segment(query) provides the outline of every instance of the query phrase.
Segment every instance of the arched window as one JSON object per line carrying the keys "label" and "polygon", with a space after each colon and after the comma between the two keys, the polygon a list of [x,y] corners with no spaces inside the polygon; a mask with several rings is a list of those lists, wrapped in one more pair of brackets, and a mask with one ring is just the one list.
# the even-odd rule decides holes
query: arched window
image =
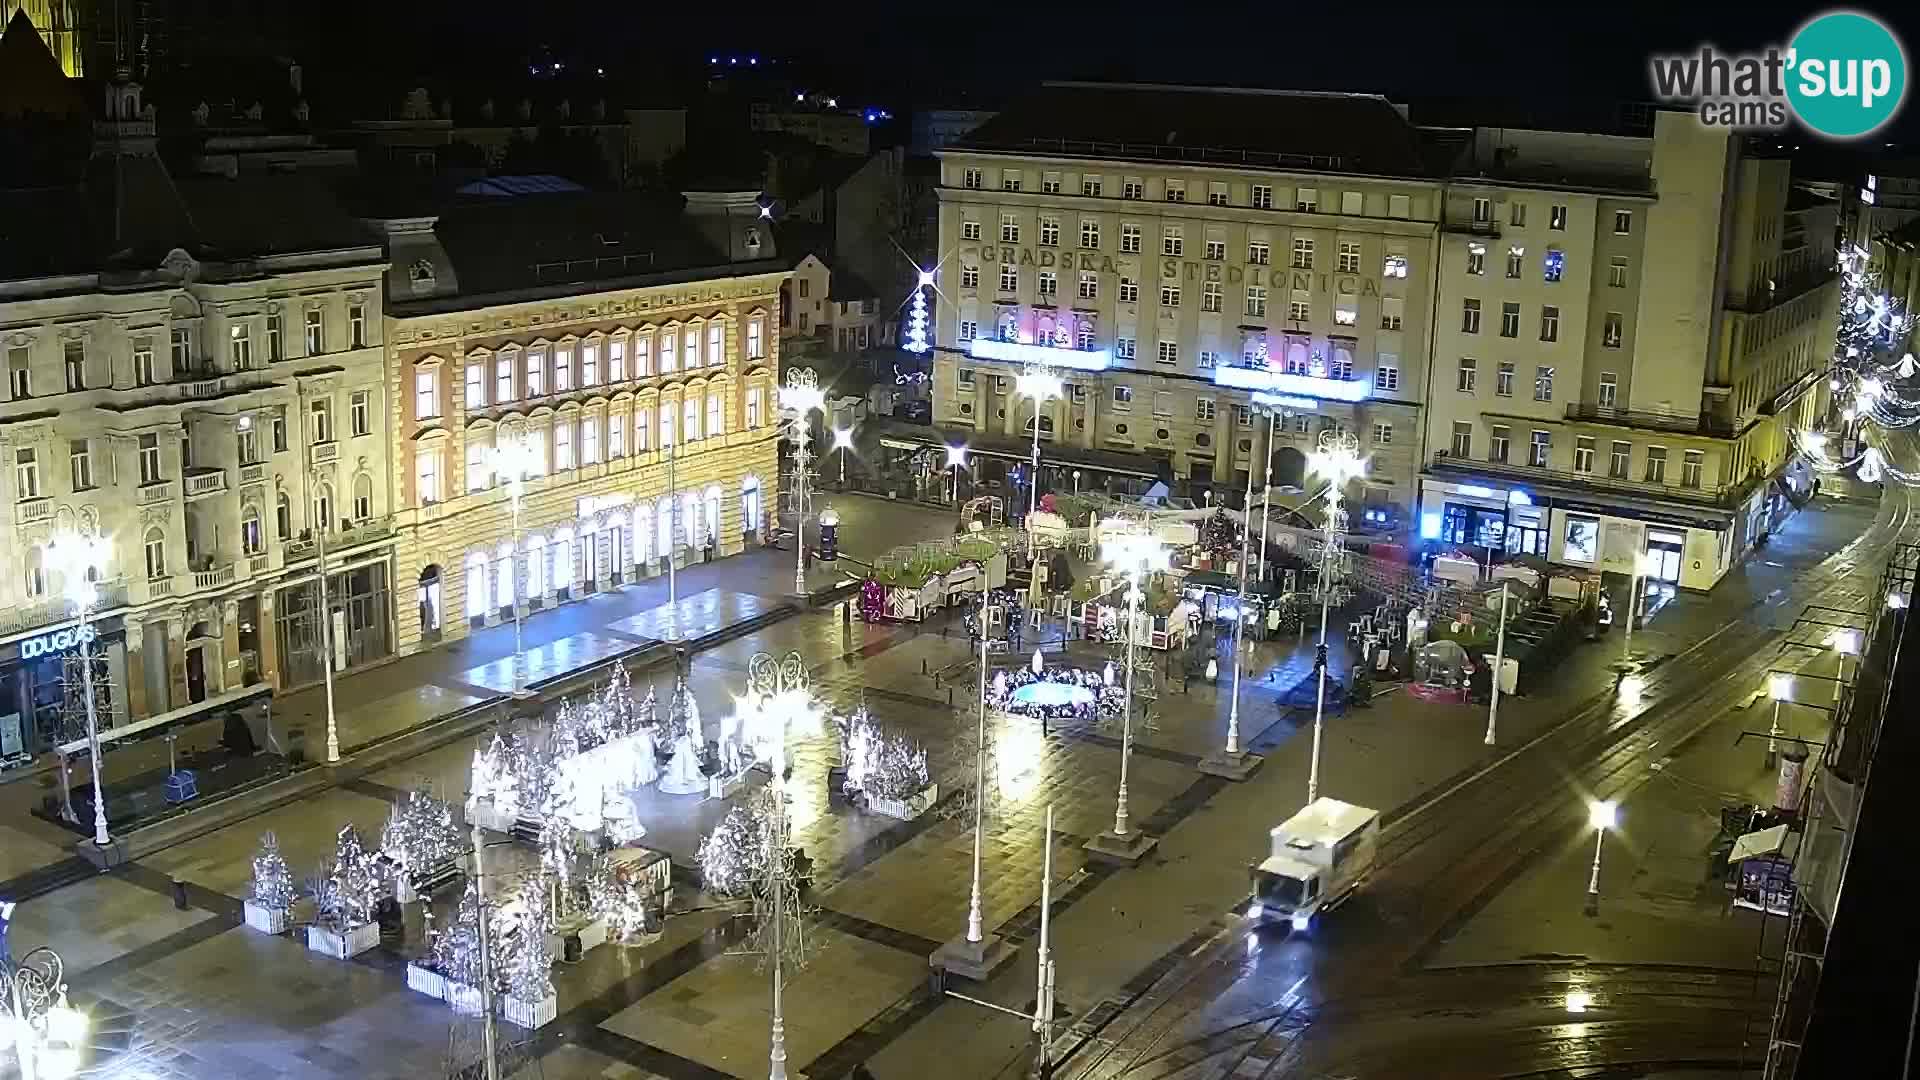
{"label": "arched window", "polygon": [[691,548],[697,549],[703,546],[702,498],[698,491],[689,491],[682,494],[680,511],[683,522],[684,543]]}
{"label": "arched window", "polygon": [[547,579],[555,589],[567,587],[572,579],[571,563],[572,559],[572,530],[568,528],[560,528],[554,535],[546,550],[547,556]]}
{"label": "arched window", "polygon": [[701,397],[695,393],[690,393],[684,400],[683,411],[683,430],[682,437],[690,443],[701,438]]}
{"label": "arched window", "polygon": [[241,522],[241,535],[243,550],[247,555],[259,555],[264,549],[263,523],[258,508],[251,503],[243,507]]}
{"label": "arched window", "polygon": [[25,592],[28,599],[39,599],[45,597],[48,591],[48,578],[44,560],[44,550],[37,545],[29,545],[26,551],[25,564]]}
{"label": "arched window", "polygon": [[547,585],[546,581],[544,551],[545,542],[542,537],[535,535],[526,538],[523,544],[523,549],[527,562],[527,577],[526,590],[529,598],[545,595]]}
{"label": "arched window", "polygon": [[633,560],[637,564],[643,564],[651,560],[654,543],[653,510],[650,503],[643,502],[636,505],[632,512],[631,523]]}
{"label": "arched window", "polygon": [[659,429],[660,447],[664,449],[675,445],[676,417],[676,404],[669,400],[663,400],[659,410]]}
{"label": "arched window", "polygon": [[762,527],[762,512],[761,489],[759,478],[755,476],[748,476],[742,480],[741,501],[742,520],[741,525],[743,533],[752,534]]}
{"label": "arched window", "polygon": [[352,519],[358,522],[370,521],[373,515],[373,484],[370,474],[362,473],[355,478],[353,490]]}
{"label": "arched window", "polygon": [[146,532],[144,540],[144,556],[147,575],[150,580],[164,578],[168,575],[164,535],[160,528],[152,527]]}
{"label": "arched window", "polygon": [[706,435],[710,438],[725,435],[725,391],[715,390],[709,393],[706,399]]}
{"label": "arched window", "polygon": [[720,533],[721,512],[723,493],[719,485],[709,486],[705,494],[705,515],[703,543],[710,542],[717,544]]}
{"label": "arched window", "polygon": [[276,516],[276,534],[278,539],[282,541],[290,539],[293,533],[293,528],[289,498],[285,492],[281,491],[276,496],[275,512]]}
{"label": "arched window", "polygon": [[514,590],[515,581],[514,564],[514,550],[510,541],[499,545],[495,552],[494,604],[498,608],[509,608],[515,603]]}
{"label": "arched window", "polygon": [[312,526],[330,530],[330,524],[333,520],[333,494],[330,483],[324,482],[315,484],[312,511]]}
{"label": "arched window", "polygon": [[466,613],[469,618],[482,617],[487,612],[489,592],[489,563],[485,552],[476,550],[467,555],[465,563],[465,579]]}

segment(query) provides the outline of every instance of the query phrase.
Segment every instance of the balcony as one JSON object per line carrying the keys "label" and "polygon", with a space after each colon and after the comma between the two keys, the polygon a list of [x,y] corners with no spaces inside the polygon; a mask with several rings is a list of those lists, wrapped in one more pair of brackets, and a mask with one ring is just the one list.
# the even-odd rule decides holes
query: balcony
{"label": "balcony", "polygon": [[[345,527],[328,532],[327,540],[329,555],[389,538],[394,534],[394,518],[389,515],[352,523]],[[318,555],[318,540],[309,530],[296,539],[285,542],[283,546],[283,561],[286,566]]]}
{"label": "balcony", "polygon": [[15,520],[17,524],[25,525],[51,520],[54,505],[49,497],[43,496],[20,500],[16,505]]}
{"label": "balcony", "polygon": [[1500,225],[1496,220],[1466,219],[1445,220],[1440,225],[1443,232],[1487,237],[1498,239],[1501,234]]}
{"label": "balcony", "polygon": [[202,591],[216,588],[233,583],[237,576],[236,564],[229,563],[192,572],[194,591]]}
{"label": "balcony", "polygon": [[1668,500],[1706,506],[1723,507],[1731,504],[1744,489],[1724,486],[1688,487],[1662,482],[1646,482],[1613,477],[1601,472],[1581,472],[1467,458],[1455,458],[1445,451],[1435,453],[1430,471],[1440,475],[1455,474],[1500,478],[1529,485],[1545,485],[1605,492],[1616,495]]}
{"label": "balcony", "polygon": [[249,570],[251,574],[258,575],[269,571],[271,567],[271,560],[268,554],[259,554],[249,557]]}
{"label": "balcony", "polygon": [[312,444],[309,448],[310,463],[314,465],[328,464],[337,461],[339,454],[339,444],[334,441],[328,441]]}
{"label": "balcony", "polygon": [[1586,421],[1642,430],[1659,431],[1729,439],[1734,433],[1732,421],[1709,413],[1687,413],[1625,409],[1588,402],[1574,402],[1567,405],[1566,418],[1571,421]]}
{"label": "balcony", "polygon": [[172,480],[160,480],[143,484],[139,489],[138,501],[140,505],[153,505],[171,501],[174,496],[174,486]]}
{"label": "balcony", "polygon": [[224,470],[203,468],[190,469],[184,479],[185,495],[188,500],[208,495],[221,493],[227,491],[226,474]]}
{"label": "balcony", "polygon": [[163,598],[172,596],[174,592],[173,582],[172,578],[162,577],[148,580],[148,590],[150,598]]}
{"label": "balcony", "polygon": [[240,484],[244,487],[264,483],[267,477],[266,465],[262,463],[242,465],[240,469]]}
{"label": "balcony", "polygon": [[[12,634],[69,620],[73,617],[73,605],[63,600],[50,600],[30,605],[16,605],[0,609],[0,634]],[[123,579],[102,583],[97,590],[98,601],[94,609],[95,614],[127,606],[127,586]]]}

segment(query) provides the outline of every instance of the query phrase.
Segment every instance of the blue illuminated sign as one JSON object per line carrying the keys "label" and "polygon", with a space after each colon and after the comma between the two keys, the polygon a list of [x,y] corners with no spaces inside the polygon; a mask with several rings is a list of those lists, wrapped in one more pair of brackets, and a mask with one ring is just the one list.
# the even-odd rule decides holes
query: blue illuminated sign
{"label": "blue illuminated sign", "polygon": [[1252,404],[1273,408],[1311,410],[1315,409],[1318,403],[1314,399],[1260,392],[1252,396]]}
{"label": "blue illuminated sign", "polygon": [[56,654],[93,641],[98,634],[92,625],[85,625],[52,632],[25,639],[20,644],[21,659],[32,659],[45,655]]}

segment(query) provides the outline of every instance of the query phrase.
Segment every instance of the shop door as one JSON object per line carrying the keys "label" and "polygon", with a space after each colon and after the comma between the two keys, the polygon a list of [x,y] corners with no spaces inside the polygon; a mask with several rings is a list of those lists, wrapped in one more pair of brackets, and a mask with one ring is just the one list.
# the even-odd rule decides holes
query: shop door
{"label": "shop door", "polygon": [[603,573],[610,578],[614,567],[618,565],[615,556],[617,531],[610,527],[595,534],[595,563],[596,571],[589,576],[597,582]]}
{"label": "shop door", "polygon": [[205,700],[207,696],[205,661],[205,651],[203,647],[196,646],[189,648],[186,659],[187,688],[190,703],[197,703]]}
{"label": "shop door", "polygon": [[1684,547],[1684,534],[1648,530],[1648,552],[1654,564],[1653,579],[1674,585],[1679,581]]}

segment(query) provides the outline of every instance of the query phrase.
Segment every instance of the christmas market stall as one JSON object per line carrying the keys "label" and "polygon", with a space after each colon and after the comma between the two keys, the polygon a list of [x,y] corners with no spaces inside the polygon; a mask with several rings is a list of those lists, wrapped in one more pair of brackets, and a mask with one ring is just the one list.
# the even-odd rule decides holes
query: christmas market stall
{"label": "christmas market stall", "polygon": [[933,541],[892,549],[875,560],[873,571],[862,585],[859,608],[862,619],[868,622],[918,622],[960,598],[981,592],[980,575],[985,574],[989,587],[1005,586],[1009,551],[1025,544],[1023,533],[1008,529],[991,529],[944,541]]}

